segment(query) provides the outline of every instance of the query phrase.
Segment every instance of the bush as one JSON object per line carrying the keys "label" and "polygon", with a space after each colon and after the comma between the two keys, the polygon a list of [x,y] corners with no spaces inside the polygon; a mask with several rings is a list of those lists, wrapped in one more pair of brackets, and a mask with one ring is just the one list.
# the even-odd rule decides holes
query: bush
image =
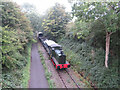
{"label": "bush", "polygon": [[77,71],[82,75],[83,75],[84,78],[89,78],[91,82],[92,81],[99,89],[101,87],[106,88],[110,87],[111,88],[118,88],[118,81],[120,78],[119,76],[118,78],[118,58],[116,57],[108,56],[110,57],[109,60],[109,69],[105,68],[104,64],[105,52],[102,48],[96,48],[92,47],[84,42],[82,43],[77,42],[71,39],[69,39],[65,37],[66,38],[61,39],[58,43],[63,46],[63,49],[66,55],[67,55],[67,59],[70,63],[73,67],[74,66]]}
{"label": "bush", "polygon": [[[26,57],[25,56],[20,54],[21,53],[14,53],[13,55],[17,60],[15,64],[17,66],[14,68],[9,68],[11,69],[6,68],[5,67],[3,71],[2,69],[2,88],[27,88],[22,86],[26,86],[22,84],[25,83],[27,87],[27,83],[25,82],[28,82],[29,76],[29,70],[28,70],[30,66],[31,65],[28,65],[30,61],[30,56],[31,44],[27,44],[27,48],[26,51],[27,49],[27,53],[26,55],[25,53]],[[25,72],[26,71],[28,72]]]}

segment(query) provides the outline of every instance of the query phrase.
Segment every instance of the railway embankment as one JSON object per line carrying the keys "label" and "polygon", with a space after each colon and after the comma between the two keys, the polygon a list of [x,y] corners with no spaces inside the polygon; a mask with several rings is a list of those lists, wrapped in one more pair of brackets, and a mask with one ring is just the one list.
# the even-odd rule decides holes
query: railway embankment
{"label": "railway embankment", "polygon": [[[73,68],[75,72],[80,73],[78,74],[84,78],[82,81],[88,85],[91,85],[91,87],[102,88],[107,88],[105,87],[114,88],[112,87],[117,88],[118,86],[119,81],[118,70],[117,63],[113,61],[116,60],[117,62],[118,58],[113,57],[115,58],[110,57],[109,67],[108,69],[105,68],[104,63],[104,59],[105,51],[101,48],[95,48],[91,46],[85,42],[83,42],[81,43],[72,39],[64,37],[65,38],[63,38],[57,42],[64,47],[63,48],[63,49],[67,57],[67,59],[70,63],[72,68]],[[110,63],[111,61],[112,63],[111,65]]]}

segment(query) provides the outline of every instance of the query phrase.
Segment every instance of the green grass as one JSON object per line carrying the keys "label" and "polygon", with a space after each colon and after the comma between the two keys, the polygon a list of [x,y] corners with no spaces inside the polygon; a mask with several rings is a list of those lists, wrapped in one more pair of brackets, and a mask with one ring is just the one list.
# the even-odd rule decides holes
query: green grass
{"label": "green grass", "polygon": [[28,47],[28,52],[27,50],[28,54],[27,59],[27,63],[26,67],[23,68],[23,73],[22,86],[24,88],[28,88],[28,83],[30,82],[28,82],[30,78],[30,72],[31,58],[31,44],[29,44]]}
{"label": "green grass", "polygon": [[51,80],[52,73],[48,71],[48,68],[46,64],[45,65],[45,60],[43,55],[41,51],[39,49],[40,59],[41,57],[41,62],[45,70],[45,75],[49,85],[49,88],[55,88],[55,86],[53,80]]}

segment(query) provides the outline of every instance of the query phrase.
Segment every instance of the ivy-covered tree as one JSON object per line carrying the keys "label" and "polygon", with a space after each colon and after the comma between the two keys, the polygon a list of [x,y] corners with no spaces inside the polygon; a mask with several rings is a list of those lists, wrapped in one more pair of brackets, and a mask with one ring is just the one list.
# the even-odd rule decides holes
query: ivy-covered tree
{"label": "ivy-covered tree", "polygon": [[65,11],[65,7],[57,3],[56,2],[55,6],[54,6],[48,10],[47,17],[48,18],[44,19],[42,25],[45,32],[46,33],[48,34],[46,35],[50,35],[48,36],[53,38],[50,38],[55,40],[55,38],[57,38],[64,34],[65,34],[65,28],[67,23],[70,19],[70,18],[69,14]]}
{"label": "ivy-covered tree", "polygon": [[110,43],[110,39],[111,35],[119,30],[120,30],[119,27],[120,10],[120,5],[119,5],[120,3],[118,2],[111,3],[110,1],[110,3],[106,2],[97,2],[87,3],[78,1],[78,2],[74,4],[72,10],[73,8],[73,15],[78,18],[79,21],[82,20],[80,21],[91,22],[89,21],[93,22],[99,20],[99,23],[102,23],[103,27],[101,27],[104,33],[105,31],[106,35],[106,49],[105,62],[105,66],[108,67],[108,62],[107,64],[108,60],[109,51]]}

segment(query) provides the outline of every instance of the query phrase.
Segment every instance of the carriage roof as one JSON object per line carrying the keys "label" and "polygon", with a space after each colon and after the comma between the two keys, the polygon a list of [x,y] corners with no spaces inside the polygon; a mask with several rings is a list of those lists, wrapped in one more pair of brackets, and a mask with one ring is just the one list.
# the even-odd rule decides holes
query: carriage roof
{"label": "carriage roof", "polygon": [[44,42],[49,46],[53,48],[54,47],[55,48],[56,47],[60,47],[62,46],[58,44],[51,40],[45,40]]}
{"label": "carriage roof", "polygon": [[43,34],[43,32],[38,32],[38,34]]}

